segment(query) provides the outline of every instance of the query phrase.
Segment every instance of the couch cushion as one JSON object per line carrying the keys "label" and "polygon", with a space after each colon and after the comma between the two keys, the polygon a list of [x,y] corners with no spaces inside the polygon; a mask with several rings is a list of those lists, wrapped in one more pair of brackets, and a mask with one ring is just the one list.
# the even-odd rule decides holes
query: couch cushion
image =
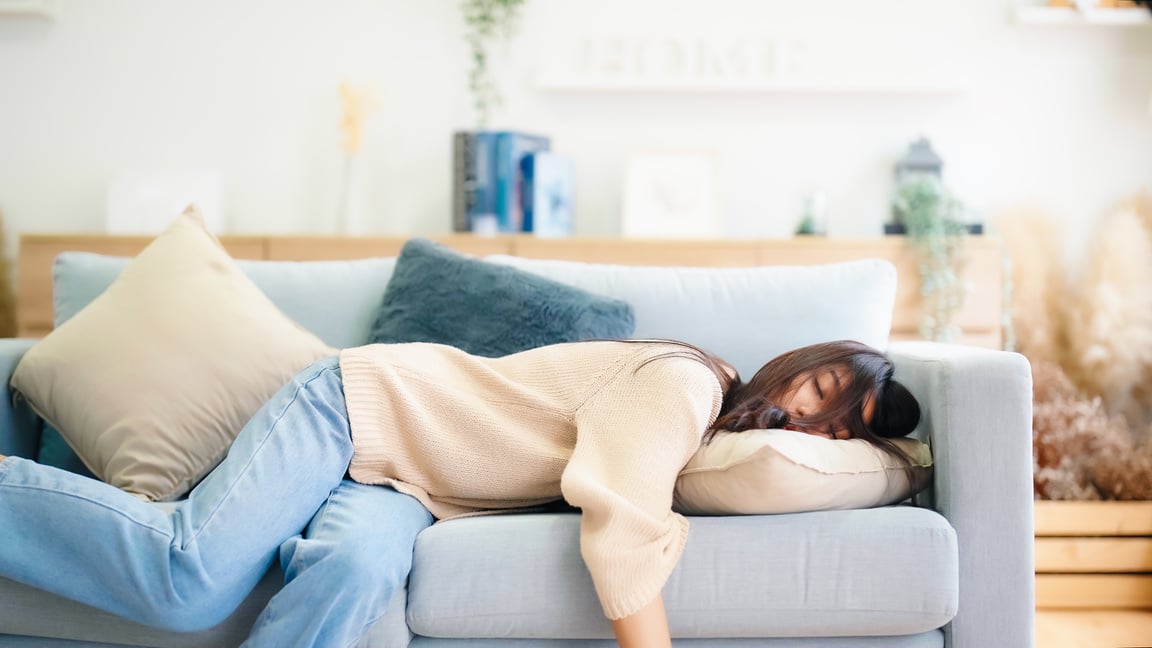
{"label": "couch cushion", "polygon": [[770,266],[731,268],[647,267],[531,259],[492,254],[484,259],[525,270],[607,296],[625,300],[632,305],[636,319],[635,338],[671,338],[693,343],[730,361],[747,379],[764,363],[783,352],[817,342],[851,338],[881,349],[887,346],[896,294],[896,270],[889,261],[874,259],[813,266]]}
{"label": "couch cushion", "polygon": [[42,431],[36,461],[42,464],[55,467],[91,478],[96,478],[57,429],[50,424],[45,424]]}
{"label": "couch cushion", "polygon": [[[305,262],[241,260],[236,262],[244,273],[284,314],[335,348],[361,345],[366,342],[386,286],[396,262],[394,256],[343,261],[311,261]],[[55,326],[62,325],[107,289],[132,259],[81,252],[64,252],[57,256],[53,265],[53,297]],[[43,431],[37,461],[87,476],[91,473],[56,429],[49,424]]]}
{"label": "couch cushion", "polygon": [[140,253],[102,295],[27,351],[12,374],[11,384],[44,419],[60,431],[94,475],[148,501],[180,497],[221,460],[239,429],[261,405],[300,369],[336,351],[283,315],[241,272],[216,239],[205,229],[199,213],[191,207]]}
{"label": "couch cushion", "polygon": [[243,642],[258,614],[283,584],[283,572],[274,566],[253,591],[227,619],[211,629],[198,632],[174,633],[143,625],[104,611],[25,585],[0,577],[0,626],[6,634],[19,634],[33,637],[98,642],[134,646],[158,646],[196,648],[206,646],[236,646]]}
{"label": "couch cushion", "polygon": [[531,273],[481,260],[429,240],[417,238],[405,242],[385,294],[371,338],[372,343],[432,342],[450,345],[476,355],[497,357],[545,345],[593,339],[617,339],[630,337],[635,326],[631,306],[623,300],[603,296]]}
{"label": "couch cushion", "polygon": [[690,514],[768,514],[870,507],[888,505],[903,501],[927,486],[931,476],[932,457],[928,445],[912,437],[892,440],[910,460],[906,463],[862,439],[832,439],[790,430],[766,429],[736,433],[721,431],[698,449],[677,478],[674,497],[676,510]]}
{"label": "couch cushion", "polygon": [[[237,264],[246,276],[287,316],[333,347],[344,348],[366,343],[396,261],[393,256],[342,261],[276,261],[238,260]],[[60,326],[106,290],[130,262],[130,258],[107,256],[84,252],[64,252],[56,258],[53,267],[53,296],[55,325]]]}
{"label": "couch cushion", "polygon": [[[822,637],[818,638],[798,637],[700,639],[675,638],[675,648],[944,648],[943,630],[935,630],[930,632],[913,635],[892,636],[840,637]],[[614,640],[528,639],[445,639],[417,636],[408,644],[409,648],[618,648],[619,644]],[[43,648],[57,648],[56,646],[46,646]],[[73,648],[69,646],[62,646],[58,648]]]}
{"label": "couch cushion", "polygon": [[[107,612],[25,585],[0,577],[0,629],[5,635],[22,635],[36,638],[12,644],[22,646],[54,646],[53,640],[89,642],[123,646],[162,646],[166,648],[194,648],[240,646],[246,639],[258,615],[283,585],[283,573],[278,564],[271,568],[253,590],[229,617],[210,629],[194,632],[173,632],[142,625]],[[386,612],[363,632],[359,646],[404,646],[410,637],[404,618],[407,591],[403,587],[398,589]],[[0,640],[0,646],[9,645]]]}
{"label": "couch cushion", "polygon": [[[673,636],[686,637],[906,635],[927,632],[945,625],[955,614],[958,600],[958,559],[955,533],[943,516],[927,509],[901,506],[874,509],[759,516],[692,518],[686,550],[663,591]],[[418,536],[409,593],[408,622],[415,634],[436,637],[508,638],[513,637],[604,638],[612,636],[579,553],[579,515],[578,514],[496,515],[439,522]]]}

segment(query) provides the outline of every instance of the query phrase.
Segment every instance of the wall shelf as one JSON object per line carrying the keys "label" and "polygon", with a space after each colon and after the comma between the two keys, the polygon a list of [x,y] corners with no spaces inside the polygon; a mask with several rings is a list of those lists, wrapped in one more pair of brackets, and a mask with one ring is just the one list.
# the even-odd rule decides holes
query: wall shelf
{"label": "wall shelf", "polygon": [[616,80],[572,77],[568,78],[537,79],[536,87],[545,92],[597,93],[679,93],[702,94],[730,93],[737,94],[831,94],[960,95],[966,92],[961,83],[919,82],[899,80],[885,81],[784,81],[764,80],[727,82],[712,80],[666,80],[628,79]]}
{"label": "wall shelf", "polygon": [[1131,8],[1099,9],[1084,11],[1068,7],[1037,6],[1016,6],[1014,12],[1017,23],[1031,25],[1080,25],[1103,26],[1152,26],[1152,13],[1145,7]]}
{"label": "wall shelf", "polygon": [[848,61],[840,53],[841,42],[802,33],[723,34],[691,30],[669,30],[618,34],[598,33],[573,33],[550,44],[535,73],[535,87],[546,92],[612,93],[775,94],[898,94],[955,95],[964,93],[965,80],[927,65],[909,65],[897,49],[871,48]]}

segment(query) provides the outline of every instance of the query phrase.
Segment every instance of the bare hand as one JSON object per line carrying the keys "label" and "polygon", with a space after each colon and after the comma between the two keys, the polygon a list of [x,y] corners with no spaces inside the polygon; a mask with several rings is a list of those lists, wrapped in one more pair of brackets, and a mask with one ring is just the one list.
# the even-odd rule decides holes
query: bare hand
{"label": "bare hand", "polygon": [[671,640],[662,596],[657,596],[653,601],[632,615],[627,617],[612,621],[612,627],[621,648],[671,648]]}

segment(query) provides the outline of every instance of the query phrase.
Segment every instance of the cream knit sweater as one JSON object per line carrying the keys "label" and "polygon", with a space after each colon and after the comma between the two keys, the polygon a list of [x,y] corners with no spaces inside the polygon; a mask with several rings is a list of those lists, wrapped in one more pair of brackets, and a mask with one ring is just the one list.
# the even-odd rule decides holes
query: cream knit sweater
{"label": "cream knit sweater", "polygon": [[357,482],[389,485],[420,500],[439,519],[476,512],[530,506],[562,498],[581,509],[581,551],[608,619],[630,616],[656,598],[679,558],[686,540],[688,521],[671,510],[674,483],[679,472],[699,446],[702,435],[718,414],[722,400],[721,385],[705,364],[681,355],[649,360],[666,353],[684,353],[684,347],[662,343],[585,342],[544,347],[499,358],[478,358],[448,346],[420,343],[365,346],[341,351],[340,360],[354,446],[350,475]]}

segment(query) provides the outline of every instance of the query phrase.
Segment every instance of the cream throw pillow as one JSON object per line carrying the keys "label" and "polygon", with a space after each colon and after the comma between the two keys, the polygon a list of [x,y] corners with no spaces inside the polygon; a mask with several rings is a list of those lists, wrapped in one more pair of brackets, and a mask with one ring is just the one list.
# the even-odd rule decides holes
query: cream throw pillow
{"label": "cream throw pillow", "polygon": [[767,514],[883,506],[904,500],[927,486],[931,474],[932,458],[927,445],[915,439],[903,438],[894,441],[914,459],[911,482],[899,461],[861,439],[837,440],[786,430],[749,430],[741,433],[718,432],[711,442],[701,447],[679,474],[675,491],[675,507],[682,513],[702,515]]}
{"label": "cream throw pillow", "polygon": [[105,292],[31,348],[17,365],[10,383],[44,419],[56,427],[96,477],[147,500],[179,499],[220,461],[242,426],[291,377],[314,361],[337,352],[285,316],[245,275],[205,226],[198,210],[191,206],[127,266]]}

